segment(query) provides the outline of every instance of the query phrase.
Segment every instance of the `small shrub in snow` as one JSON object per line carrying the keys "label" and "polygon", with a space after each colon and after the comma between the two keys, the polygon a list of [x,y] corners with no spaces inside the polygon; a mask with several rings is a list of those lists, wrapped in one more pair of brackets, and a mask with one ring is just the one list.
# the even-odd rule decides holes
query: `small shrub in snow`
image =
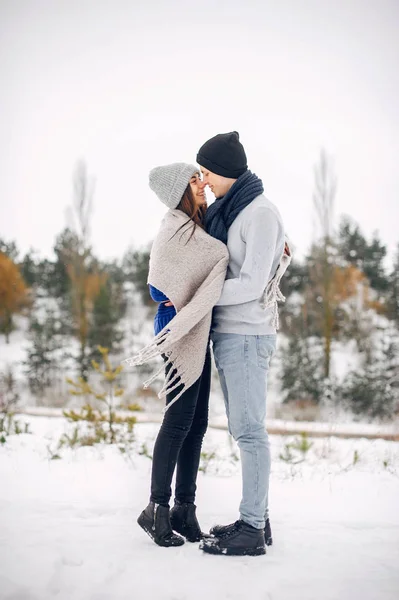
{"label": "small shrub in snow", "polygon": [[202,451],[200,456],[201,458],[200,462],[199,471],[205,474],[206,474],[207,471],[211,462],[216,458],[216,453],[215,451],[209,452]]}
{"label": "small shrub in snow", "polygon": [[141,406],[139,404],[135,403],[131,403],[122,406],[120,407],[130,411],[139,412],[143,410]]}
{"label": "small shrub in snow", "polygon": [[105,412],[94,408],[89,405],[85,405],[79,412],[72,411],[64,411],[64,415],[70,422],[83,424],[83,428],[76,425],[71,434],[64,434],[61,439],[61,445],[70,447],[83,446],[92,446],[98,443],[125,445],[134,441],[133,429],[137,419],[133,416],[123,417],[117,415],[111,407]]}
{"label": "small shrub in snow", "polygon": [[6,415],[0,414],[0,443],[3,444],[7,441],[7,436],[14,435],[25,434],[29,434],[31,433],[28,422],[22,423],[18,420],[14,418],[14,415],[10,414]]}
{"label": "small shrub in snow", "polygon": [[283,448],[283,452],[279,454],[279,458],[283,461],[287,463],[294,464],[298,464],[304,461],[303,457],[298,456],[298,453],[294,452],[292,444],[288,443],[286,443]]}
{"label": "small shrub in snow", "polygon": [[144,442],[141,446],[141,448],[138,453],[139,455],[144,456],[150,459],[151,460],[153,458],[148,449],[148,447],[146,443]]}
{"label": "small shrub in snow", "polygon": [[22,423],[14,417],[19,399],[19,395],[15,378],[11,367],[8,367],[4,372],[0,373],[0,443],[3,444],[6,442],[7,436],[30,433],[29,427],[29,423]]}
{"label": "small shrub in snow", "polygon": [[309,441],[307,433],[303,432],[291,442],[284,445],[283,452],[279,454],[280,459],[287,463],[294,464],[298,464],[304,461],[308,452],[314,443]]}
{"label": "small shrub in snow", "polygon": [[116,414],[115,399],[121,397],[124,391],[118,384],[119,377],[123,367],[119,366],[115,368],[111,366],[108,355],[108,349],[100,346],[98,348],[103,360],[103,369],[97,361],[92,361],[93,367],[100,377],[101,389],[96,388],[82,378],[75,381],[68,379],[67,381],[71,387],[70,394],[77,396],[83,396],[90,400],[97,401],[101,408],[94,407],[89,403],[85,404],[79,412],[72,410],[63,412],[69,422],[76,424],[71,434],[64,434],[60,441],[60,446],[74,447],[79,446],[91,446],[98,443],[115,444],[123,451],[134,441],[134,425],[137,419],[133,416],[122,416]]}
{"label": "small shrub in snow", "polygon": [[313,445],[313,442],[310,442],[308,438],[308,434],[306,432],[302,432],[299,438],[296,438],[292,444],[292,448],[298,451],[305,457],[307,453]]}
{"label": "small shrub in snow", "polygon": [[5,414],[9,414],[14,412],[18,403],[19,399],[19,395],[17,386],[17,382],[11,367],[7,367],[4,371],[0,373],[0,413]]}

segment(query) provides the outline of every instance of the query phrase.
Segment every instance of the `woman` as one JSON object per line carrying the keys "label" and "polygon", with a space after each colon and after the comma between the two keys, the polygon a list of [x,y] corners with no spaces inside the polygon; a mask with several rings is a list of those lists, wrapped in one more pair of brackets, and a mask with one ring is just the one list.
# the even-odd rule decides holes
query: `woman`
{"label": "woman", "polygon": [[[196,166],[183,163],[176,163],[153,169],[150,173],[150,187],[169,209],[163,220],[151,251],[148,281],[153,299],[160,303],[155,320],[155,337],[152,343],[126,362],[131,365],[141,364],[158,355],[164,358],[165,382],[159,396],[166,399],[165,415],[155,443],[152,466],[150,502],[138,518],[138,523],[159,546],[178,546],[184,543],[184,538],[192,542],[199,541],[203,536],[196,515],[195,494],[201,447],[207,427],[211,369],[209,338],[212,310],[220,296],[228,264],[228,252],[224,244],[205,233],[203,224],[206,206],[203,184]],[[169,512],[172,476],[176,467],[175,505]],[[146,386],[159,374],[155,373]]]}

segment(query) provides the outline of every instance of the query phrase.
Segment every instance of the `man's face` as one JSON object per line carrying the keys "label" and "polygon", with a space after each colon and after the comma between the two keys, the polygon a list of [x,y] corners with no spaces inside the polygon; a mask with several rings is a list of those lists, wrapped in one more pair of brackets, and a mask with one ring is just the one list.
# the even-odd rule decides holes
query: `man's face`
{"label": "man's face", "polygon": [[236,179],[227,178],[214,173],[205,168],[201,166],[200,168],[203,176],[203,183],[208,186],[214,194],[216,198],[221,198],[227,193],[234,183]]}

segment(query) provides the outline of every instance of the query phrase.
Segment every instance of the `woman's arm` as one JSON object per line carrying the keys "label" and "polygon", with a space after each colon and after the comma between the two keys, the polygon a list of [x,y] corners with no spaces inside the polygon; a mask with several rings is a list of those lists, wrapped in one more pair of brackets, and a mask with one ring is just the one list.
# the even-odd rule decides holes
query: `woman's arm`
{"label": "woman's arm", "polygon": [[153,286],[149,284],[149,290],[151,298],[156,302],[160,303],[160,302],[164,303],[168,303],[170,304],[165,304],[168,306],[172,304],[168,302],[170,301],[169,300],[162,292]]}

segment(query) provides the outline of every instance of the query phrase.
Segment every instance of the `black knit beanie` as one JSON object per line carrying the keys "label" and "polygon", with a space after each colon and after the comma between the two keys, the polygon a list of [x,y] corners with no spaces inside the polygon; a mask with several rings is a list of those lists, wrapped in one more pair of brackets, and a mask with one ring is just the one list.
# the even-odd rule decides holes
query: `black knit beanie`
{"label": "black knit beanie", "polygon": [[228,178],[232,178],[236,179],[248,169],[246,156],[244,148],[239,139],[239,133],[235,131],[229,133],[219,134],[210,139],[202,145],[197,154],[197,163],[214,173]]}

